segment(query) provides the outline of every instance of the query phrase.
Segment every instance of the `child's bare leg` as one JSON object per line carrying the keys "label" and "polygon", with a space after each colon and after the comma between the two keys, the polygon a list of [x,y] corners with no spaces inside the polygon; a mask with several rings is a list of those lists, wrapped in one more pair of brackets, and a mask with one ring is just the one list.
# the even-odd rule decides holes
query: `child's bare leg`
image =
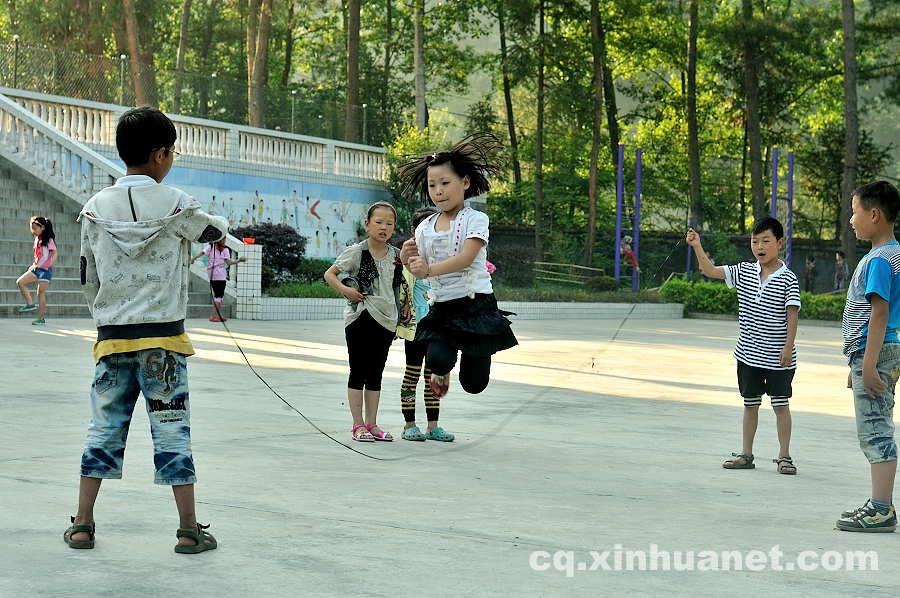
{"label": "child's bare leg", "polygon": [[46,294],[49,284],[47,281],[40,281],[38,284],[38,288],[37,292],[38,298],[38,315],[42,320],[45,316],[46,310]]}
{"label": "child's bare leg", "polygon": [[[89,524],[94,522],[94,517],[93,510],[99,491],[102,482],[102,478],[95,478],[82,476],[80,479],[79,492],[79,502],[75,518],[75,524]],[[77,532],[70,537],[74,541],[90,541],[90,535],[86,532]]]}
{"label": "child's bare leg", "polygon": [[364,421],[362,413],[363,409],[363,390],[360,390],[348,388],[348,402],[353,420],[353,426],[364,425]]}
{"label": "child's bare leg", "polygon": [[25,301],[26,305],[33,305],[32,297],[28,285],[34,282],[36,278],[32,272],[26,272],[17,279],[16,283]]}
{"label": "child's bare leg", "polygon": [[773,407],[776,417],[777,430],[780,447],[779,452],[779,457],[790,457],[790,445],[792,425],[792,418],[788,405]]}
{"label": "child's bare leg", "polygon": [[377,423],[377,415],[380,399],[380,391],[364,390],[365,400],[365,424],[370,425]]}
{"label": "child's bare leg", "polygon": [[[173,485],[172,488],[179,516],[179,528],[192,529],[196,530],[197,524],[195,508],[194,489],[194,484],[186,484],[182,485]],[[195,545],[196,543],[192,538],[182,537],[178,539],[178,545]]]}
{"label": "child's bare leg", "polygon": [[891,503],[894,484],[897,466],[897,460],[875,463],[870,464],[872,483],[872,498],[876,500]]}
{"label": "child's bare leg", "polygon": [[758,416],[759,406],[753,406],[751,407],[745,406],[742,425],[742,452],[747,455],[753,455],[753,445],[758,425]]}

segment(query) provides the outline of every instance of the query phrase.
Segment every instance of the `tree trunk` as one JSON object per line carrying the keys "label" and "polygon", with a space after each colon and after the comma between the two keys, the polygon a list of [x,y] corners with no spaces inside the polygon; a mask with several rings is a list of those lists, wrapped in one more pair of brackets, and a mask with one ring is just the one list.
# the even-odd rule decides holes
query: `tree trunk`
{"label": "tree trunk", "polygon": [[[214,59],[212,55],[212,44],[214,28],[215,23],[218,12],[215,4],[216,0],[207,0],[206,10],[203,34],[200,41],[199,52],[200,61],[202,66],[201,71],[208,77],[213,69]],[[212,82],[211,76],[198,84],[199,91],[198,92],[199,112],[201,116],[205,117],[209,114],[210,100],[210,90]]]}
{"label": "tree trunk", "polygon": [[133,0],[123,0],[124,15],[129,49],[129,58],[133,83],[135,90],[137,105],[157,106],[155,89],[150,90],[149,73],[141,61],[141,49],[137,19]]}
{"label": "tree trunk", "polygon": [[[248,117],[250,126],[259,127],[265,127],[265,100],[268,48],[271,26],[273,0],[250,0],[251,12],[248,19]],[[254,6],[258,7],[258,12],[254,14],[253,10]]]}
{"label": "tree trunk", "polygon": [[702,212],[700,156],[697,117],[697,93],[696,86],[697,64],[698,17],[698,0],[691,0],[689,8],[689,33],[687,55],[687,96],[686,100],[688,135],[688,145],[691,215],[696,226],[700,227],[702,220]]}
{"label": "tree trunk", "polygon": [[188,39],[190,15],[192,0],[183,0],[179,40],[176,62],[176,69],[174,89],[173,112],[177,114],[181,112],[182,90],[183,84],[185,55]]}
{"label": "tree trunk", "polygon": [[617,118],[617,103],[613,77],[607,55],[607,49],[605,37],[605,27],[602,13],[598,13],[599,35],[599,45],[601,56],[601,64],[603,71],[603,90],[606,108],[607,124],[609,132],[610,154],[611,164],[614,171],[617,167],[618,147],[620,143],[620,136]]}
{"label": "tree trunk", "polygon": [[288,8],[287,25],[285,33],[285,56],[281,79],[281,87],[286,88],[290,83],[290,78],[292,71],[292,59],[295,40],[294,36],[295,18],[295,2],[291,0],[288,3]]}
{"label": "tree trunk", "polygon": [[424,20],[425,12],[424,5],[426,0],[415,0],[414,11],[414,61],[416,126],[421,131],[428,125],[426,101],[425,99],[426,89],[424,53]]}
{"label": "tree trunk", "polygon": [[745,117],[748,133],[750,173],[751,181],[751,197],[754,220],[764,218],[767,214],[763,180],[763,167],[761,155],[761,144],[759,94],[759,86],[757,66],[755,31],[752,0],[742,0],[743,12],[744,57]]}
{"label": "tree trunk", "polygon": [[505,26],[506,0],[498,0],[497,12],[499,25],[502,79],[509,137],[511,158],[514,182],[514,186],[518,187],[521,183],[522,178],[518,152],[518,143],[515,126],[513,105],[511,95],[511,86],[509,72],[506,31]]}
{"label": "tree trunk", "polygon": [[390,109],[390,73],[392,57],[393,31],[393,13],[392,0],[386,0],[385,31],[385,39],[383,73],[382,93],[380,111],[382,124],[385,126],[383,135],[387,136],[387,123],[391,120]]}
{"label": "tree trunk", "polygon": [[541,232],[543,221],[542,207],[543,201],[543,162],[545,91],[544,87],[545,69],[545,7],[544,0],[539,0],[539,56],[537,90],[537,110],[534,187],[534,194],[535,252],[537,260],[541,260],[543,256],[543,246]]}
{"label": "tree trunk", "polygon": [[739,197],[740,205],[740,214],[739,231],[742,235],[746,233],[746,186],[747,154],[747,148],[748,138],[746,121],[743,122],[742,153],[741,172]]}
{"label": "tree trunk", "polygon": [[350,142],[358,143],[360,139],[360,112],[359,87],[359,56],[360,34],[360,0],[349,0],[348,10],[347,62],[346,107],[345,120],[345,139]]}
{"label": "tree trunk", "polygon": [[846,259],[851,268],[856,265],[856,237],[849,224],[850,217],[852,213],[851,195],[856,187],[859,135],[857,96],[857,70],[855,32],[855,12],[853,0],[842,0],[842,13],[844,50],[843,55],[844,77],[844,114],[845,136],[844,169],[843,173],[841,215],[842,247],[846,255]]}
{"label": "tree trunk", "polygon": [[598,170],[598,163],[601,140],[600,136],[603,108],[603,96],[604,76],[600,46],[600,19],[599,0],[591,0],[590,9],[592,64],[593,106],[592,113],[593,119],[589,174],[589,204],[586,242],[584,254],[584,265],[590,267],[593,260],[593,250],[596,238]]}

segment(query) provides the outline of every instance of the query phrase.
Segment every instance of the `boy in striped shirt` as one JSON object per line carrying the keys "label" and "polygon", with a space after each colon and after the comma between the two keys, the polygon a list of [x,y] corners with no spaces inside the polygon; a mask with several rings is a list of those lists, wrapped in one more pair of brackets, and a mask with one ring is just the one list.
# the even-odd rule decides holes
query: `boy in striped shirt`
{"label": "boy in striped shirt", "polygon": [[835,525],[842,531],[872,532],[894,532],[897,524],[896,512],[891,500],[897,464],[897,452],[892,414],[896,384],[900,373],[900,341],[897,330],[900,325],[900,246],[895,238],[894,229],[900,209],[900,192],[886,181],[877,181],[858,188],[852,196],[852,215],[850,222],[857,238],[870,241],[873,248],[859,262],[850,281],[842,322],[843,353],[847,356],[850,368],[847,387],[853,390],[857,431],[860,446],[870,465],[872,497],[858,508],[843,513]]}
{"label": "boy in striped shirt", "polygon": [[780,449],[778,458],[773,460],[781,474],[797,474],[790,454],[791,418],[788,399],[792,396],[792,382],[796,367],[796,350],[794,346],[800,305],[800,293],[798,278],[778,257],[784,242],[783,226],[776,218],[766,217],[755,224],[751,236],[751,249],[757,261],[715,267],[702,249],[699,235],[692,228],[687,232],[686,241],[695,250],[700,268],[707,278],[724,280],[729,287],[737,289],[739,310],[739,334],[734,353],[737,363],[738,386],[744,402],[742,451],[723,463],[725,469],[754,469],[753,443],[758,424],[758,415],[762,394],[768,394],[776,417]]}

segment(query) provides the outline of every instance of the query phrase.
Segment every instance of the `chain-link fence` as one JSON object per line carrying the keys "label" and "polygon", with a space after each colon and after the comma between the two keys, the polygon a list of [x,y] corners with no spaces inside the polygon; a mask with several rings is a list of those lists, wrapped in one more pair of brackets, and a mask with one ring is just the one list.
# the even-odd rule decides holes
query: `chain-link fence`
{"label": "chain-link fence", "polygon": [[[15,37],[0,42],[0,85],[8,87],[87,100],[131,106],[138,103],[131,62],[126,55],[112,57],[71,52],[28,43]],[[202,74],[156,69],[146,64],[139,64],[139,80],[148,91],[150,101],[164,110],[179,114],[248,125],[248,85],[245,80],[216,73]],[[263,90],[264,104],[264,121],[266,128],[347,141],[346,119],[347,107],[343,100],[343,90],[312,88],[301,85],[295,88],[268,87]],[[390,141],[403,117],[401,113],[370,104],[356,106],[352,116],[359,134],[354,141],[377,146]]]}

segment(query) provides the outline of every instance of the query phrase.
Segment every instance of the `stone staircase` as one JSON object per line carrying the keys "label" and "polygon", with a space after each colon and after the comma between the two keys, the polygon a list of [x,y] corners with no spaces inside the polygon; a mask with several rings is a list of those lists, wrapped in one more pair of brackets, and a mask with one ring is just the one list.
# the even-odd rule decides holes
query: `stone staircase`
{"label": "stone staircase", "polygon": [[[20,167],[0,157],[0,317],[35,318],[35,313],[17,314],[15,309],[24,303],[15,281],[33,261],[33,239],[28,224],[31,216],[46,216],[52,221],[59,253],[47,295],[47,318],[76,317],[91,317],[79,281],[80,224],[75,222],[78,211],[74,203],[58,196]],[[210,310],[210,295],[208,286],[198,276],[192,276],[189,292],[188,318],[207,318]],[[233,317],[234,301],[226,297],[225,316]]]}

